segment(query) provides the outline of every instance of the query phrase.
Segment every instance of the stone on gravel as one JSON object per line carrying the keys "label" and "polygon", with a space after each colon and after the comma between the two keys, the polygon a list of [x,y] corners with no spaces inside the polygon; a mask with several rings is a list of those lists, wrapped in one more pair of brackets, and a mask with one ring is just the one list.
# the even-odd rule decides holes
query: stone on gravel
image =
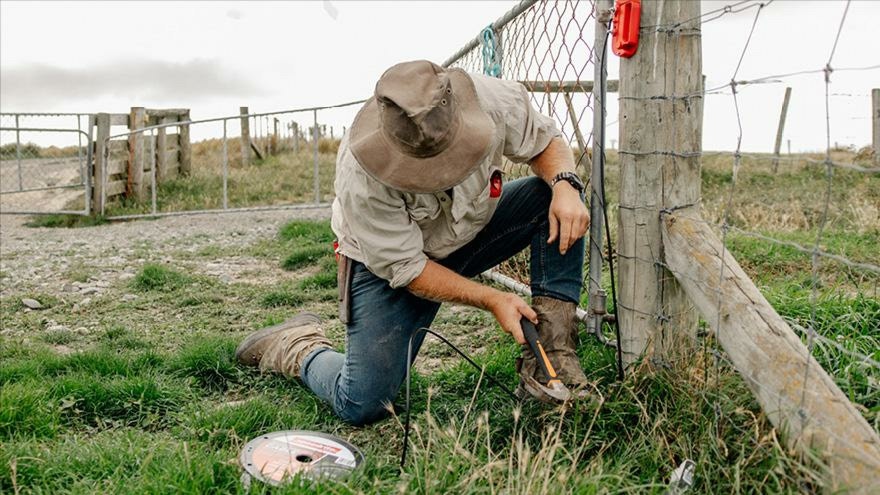
{"label": "stone on gravel", "polygon": [[121,299],[126,302],[132,301],[138,299],[138,296],[134,294],[124,294]]}
{"label": "stone on gravel", "polygon": [[96,287],[86,287],[81,290],[81,294],[86,295],[94,294],[99,292],[99,289]]}
{"label": "stone on gravel", "polygon": [[38,301],[34,299],[26,298],[22,298],[21,302],[24,306],[30,309],[34,309],[34,310],[43,308],[43,305]]}
{"label": "stone on gravel", "polygon": [[67,284],[63,285],[62,290],[65,292],[77,292],[81,289],[76,285],[70,284]]}

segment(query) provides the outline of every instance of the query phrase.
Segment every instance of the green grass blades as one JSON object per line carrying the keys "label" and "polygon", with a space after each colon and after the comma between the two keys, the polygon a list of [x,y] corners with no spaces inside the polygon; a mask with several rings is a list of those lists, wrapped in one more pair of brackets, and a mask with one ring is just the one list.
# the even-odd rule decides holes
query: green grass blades
{"label": "green grass blades", "polygon": [[155,264],[147,264],[142,269],[135,277],[132,283],[132,287],[142,292],[178,289],[186,285],[190,281],[188,277],[177,271],[161,265]]}

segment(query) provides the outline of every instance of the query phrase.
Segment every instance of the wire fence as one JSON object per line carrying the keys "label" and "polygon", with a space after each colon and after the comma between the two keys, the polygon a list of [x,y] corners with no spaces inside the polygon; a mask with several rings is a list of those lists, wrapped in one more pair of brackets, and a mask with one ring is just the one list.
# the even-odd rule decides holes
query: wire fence
{"label": "wire fence", "polygon": [[[880,169],[869,152],[834,143],[835,109],[846,107],[847,119],[858,119],[851,112],[870,105],[870,78],[880,74],[880,63],[835,67],[841,38],[846,32],[850,3],[840,4],[839,23],[814,35],[828,37],[827,57],[817,55],[814,65],[767,75],[747,73],[748,60],[772,49],[758,44],[754,35],[768,22],[762,14],[779,6],[775,1],[741,0],[674,23],[661,24],[642,19],[641,32],[661,34],[677,41],[713,29],[717,20],[749,17],[741,49],[725,74],[707,74],[708,79],[728,81],[692,92],[676,92],[674,86],[651,99],[675,102],[702,99],[707,106],[726,102],[733,109],[730,120],[706,118],[703,125],[729,135],[730,151],[697,152],[682,148],[639,150],[626,148],[621,139],[620,151],[608,151],[608,213],[612,216],[632,206],[621,205],[616,192],[620,179],[615,166],[623,156],[661,155],[676,160],[699,158],[702,169],[699,215],[691,219],[713,227],[722,240],[721,270],[712,277],[720,283],[732,273],[725,256],[731,252],[805,344],[810,356],[802,372],[801,411],[813,393],[810,366],[822,366],[877,432],[880,421],[880,195]],[[121,218],[203,212],[325,205],[332,199],[336,146],[345,129],[337,123],[351,121],[361,102],[338,105],[162,124],[132,131],[114,132],[105,141],[103,198],[114,181],[129,189],[131,180],[121,172],[132,155],[131,136],[141,136],[145,193],[141,200],[107,201],[102,213]],[[557,2],[526,0],[490,25],[442,64],[524,83],[536,108],[555,119],[575,158],[582,176],[591,175],[594,117],[593,91],[596,53],[596,9],[592,1],[562,0]],[[88,198],[90,125],[86,114],[1,114],[0,159],[3,198],[49,188],[78,188]],[[809,83],[820,82],[821,94],[796,100],[793,107],[821,107],[824,152],[777,155],[743,151],[743,141],[754,131],[744,123],[746,116],[767,111],[752,96],[776,83],[791,85],[796,94],[810,95]],[[719,377],[735,367],[730,357],[717,343],[723,330],[720,318],[704,321],[703,360],[707,364],[706,387],[715,387],[715,426],[724,424],[717,401],[724,400]],[[182,124],[188,126],[193,140],[191,170],[175,176],[161,167],[167,153],[175,153],[159,136],[180,133]],[[516,291],[528,292],[528,253],[523,253],[501,266],[497,280]],[[632,260],[664,271],[658,285],[691,277],[667,264],[657,246],[648,246],[650,254]],[[664,307],[644,308],[621,304],[611,309],[638,313],[649,319],[670,321],[694,311],[691,305],[674,314]],[[65,135],[64,145],[39,143],[55,119],[67,119],[62,126],[79,130]],[[834,91],[834,81],[840,74],[865,75],[859,87]],[[504,164],[509,179],[530,174],[527,165]],[[803,419],[834,436],[830,426],[810,416]],[[742,378],[770,391],[759,376],[742,374]],[[660,218],[671,210],[657,207],[641,207]],[[692,70],[672,58],[672,73]],[[624,254],[604,251],[606,259],[620,262]],[[586,307],[589,282],[585,277],[582,307]],[[606,287],[611,283],[604,273],[599,282]],[[54,181],[53,168],[65,171]],[[24,131],[30,126],[47,128],[42,131]],[[716,298],[719,309],[724,302],[719,291]],[[610,81],[606,88],[614,92],[617,83]],[[857,449],[877,448],[854,444]]]}
{"label": "wire fence", "polygon": [[[736,129],[730,140],[733,151],[694,152],[689,149],[622,150],[608,153],[610,165],[624,156],[663,155],[675,160],[698,158],[702,163],[701,216],[692,219],[708,225],[722,237],[721,271],[713,276],[721,285],[733,268],[726,265],[727,253],[732,252],[806,346],[811,359],[805,359],[798,411],[802,416],[797,432],[813,428],[859,452],[875,452],[877,446],[840,437],[838,427],[808,413],[808,403],[818,400],[813,366],[821,366],[877,432],[880,421],[880,250],[880,171],[869,147],[841,146],[831,138],[834,108],[851,120],[868,119],[871,97],[870,78],[861,78],[859,90],[832,93],[834,75],[878,74],[880,65],[837,67],[833,66],[850,3],[841,4],[839,23],[827,32],[829,57],[801,70],[742,78],[744,62],[764,51],[751,44],[762,14],[775,3],[746,0],[725,5],[672,24],[642,23],[641,32],[652,31],[674,39],[693,36],[718,19],[751,16],[740,54],[731,61],[729,74],[707,74],[710,80],[720,78],[730,82],[687,94],[671,88],[651,99],[684,102],[703,98],[726,99],[733,109],[731,122],[706,117],[705,126]],[[593,113],[589,72],[595,53],[586,40],[595,20],[591,2],[524,2],[483,31],[480,36],[449,59],[445,64],[523,82],[532,92],[534,106],[556,119],[585,172],[589,171],[592,133],[582,132]],[[801,95],[794,108],[821,105],[825,132],[824,152],[791,154],[743,152],[742,142],[752,129],[743,123],[745,114],[766,113],[755,93],[784,82]],[[722,325],[719,319],[705,322],[704,363],[708,363],[706,386],[714,388],[716,428],[724,428],[718,401],[724,400],[719,376],[738,370],[729,356],[718,344]],[[513,290],[528,294],[528,253],[523,253],[487,276]],[[634,260],[661,269],[658,292],[672,280],[691,277],[665,263],[659,246],[648,246],[649,256]],[[690,303],[673,314],[663,306],[644,311],[635,307],[619,307],[657,321],[676,321],[695,312]],[[774,400],[784,401],[759,374],[743,373],[742,378]],[[527,167],[505,164],[511,178],[529,174]],[[611,166],[607,185],[612,192],[620,179]],[[813,95],[810,78],[821,80],[824,93]],[[607,202],[612,213],[622,209],[613,193]],[[673,58],[672,74],[691,70]],[[870,458],[852,461],[868,463],[868,469],[880,469]],[[622,254],[605,252],[605,257],[619,259]],[[719,315],[724,294],[717,292]],[[706,280],[692,280],[705,287]],[[846,143],[852,136],[839,135]],[[658,217],[666,212],[655,207]]]}
{"label": "wire fence", "polygon": [[[594,1],[569,0],[554,2],[527,0],[520,3],[481,32],[478,37],[467,44],[442,64],[447,67],[457,67],[468,71],[521,82],[530,93],[533,105],[542,113],[555,119],[564,139],[572,149],[579,174],[585,178],[591,176],[590,149],[593,144],[593,96],[595,67],[593,45],[596,24]],[[485,275],[490,278],[520,292],[528,292],[530,252],[526,250]],[[503,169],[510,180],[531,174],[528,165],[504,161]],[[589,281],[585,273],[584,296],[581,306],[586,307]],[[588,312],[580,309],[578,315],[583,321],[588,321]],[[596,335],[608,342],[600,332]]]}
{"label": "wire fence", "polygon": [[[767,51],[755,44],[755,33],[767,22],[762,14],[775,7],[774,2],[740,1],[680,22],[641,26],[641,31],[669,37],[671,45],[678,46],[684,38],[701,34],[710,22],[728,15],[750,16],[739,57],[730,61],[729,83],[698,92],[676,92],[674,86],[650,99],[674,102],[707,97],[726,98],[733,109],[732,123],[706,117],[704,125],[732,129],[733,153],[697,152],[684,146],[667,149],[626,149],[621,143],[620,155],[668,157],[675,162],[698,158],[702,166],[701,214],[687,219],[709,225],[721,237],[720,270],[710,283],[666,264],[659,249],[632,261],[663,269],[671,277],[701,286],[721,287],[737,270],[726,261],[731,252],[805,344],[809,357],[803,359],[796,409],[800,419],[788,425],[795,433],[813,429],[863,456],[841,462],[862,463],[876,480],[877,446],[866,440],[858,442],[840,435],[841,425],[833,424],[810,412],[821,395],[815,367],[822,367],[854,405],[876,434],[880,417],[880,298],[880,255],[876,247],[880,238],[880,173],[869,152],[834,144],[834,78],[840,72],[877,75],[880,65],[835,68],[835,61],[851,2],[841,3],[838,20],[830,30],[814,35],[828,37],[827,58],[816,58],[815,66],[782,74],[742,78],[744,63]],[[782,158],[780,170],[775,172],[773,154],[743,153],[743,142],[752,130],[744,123],[745,115],[766,112],[749,93],[761,83],[782,82],[805,94],[810,92],[803,79],[816,78],[822,82],[822,94],[800,99],[801,104],[822,106],[823,153]],[[716,428],[724,427],[718,403],[723,397],[720,375],[735,370],[757,390],[783,405],[792,399],[778,395],[778,388],[759,372],[744,372],[717,343],[734,337],[723,335],[722,310],[725,294],[717,290],[717,315],[705,323],[709,336],[703,343],[710,371],[706,385],[715,389]],[[659,322],[677,319],[659,304],[651,309],[622,307],[623,311],[638,312]],[[862,90],[847,93],[847,98],[862,98],[862,108],[870,108],[870,77],[862,78]],[[688,205],[652,209],[659,217],[672,213],[682,218]],[[680,66],[674,57],[670,69],[674,75],[694,68]],[[645,100],[649,97],[621,96],[625,99]]]}

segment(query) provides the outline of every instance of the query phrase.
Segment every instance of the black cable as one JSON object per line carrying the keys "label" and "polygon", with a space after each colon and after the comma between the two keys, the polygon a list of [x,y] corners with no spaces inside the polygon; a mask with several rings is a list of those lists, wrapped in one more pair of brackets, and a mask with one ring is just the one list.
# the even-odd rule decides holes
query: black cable
{"label": "black cable", "polygon": [[607,211],[605,183],[605,164],[606,160],[604,144],[605,115],[607,94],[605,85],[606,81],[605,73],[607,69],[607,47],[610,30],[607,26],[603,44],[601,60],[603,76],[599,80],[600,93],[602,97],[600,101],[600,129],[603,129],[602,139],[597,142],[601,158],[599,170],[599,181],[602,192],[601,201],[608,253],[608,263],[610,275],[612,300],[614,308],[613,314],[617,345],[617,363],[618,379],[622,381],[624,377],[624,372],[622,360],[622,351],[618,311],[618,304],[616,295],[611,236]]}
{"label": "black cable", "polygon": [[452,349],[476,369],[486,376],[489,381],[500,388],[512,398],[516,401],[520,400],[511,390],[491,376],[485,373],[483,368],[481,367],[466,354],[440,334],[426,327],[417,330],[410,336],[408,344],[407,353],[406,392],[406,407],[404,431],[404,439],[402,449],[400,465],[400,469],[403,470],[405,463],[408,446],[408,439],[410,427],[410,397],[411,379],[412,351],[413,340],[419,332],[433,335]]}

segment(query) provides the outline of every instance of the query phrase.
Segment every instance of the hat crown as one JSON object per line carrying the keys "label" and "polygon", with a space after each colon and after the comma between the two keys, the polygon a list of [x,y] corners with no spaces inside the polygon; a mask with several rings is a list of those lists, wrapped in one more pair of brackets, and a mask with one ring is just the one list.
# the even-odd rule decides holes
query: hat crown
{"label": "hat crown", "polygon": [[394,146],[407,155],[419,158],[431,157],[440,153],[448,147],[457,131],[459,123],[459,117],[455,102],[453,88],[447,71],[441,67],[428,61],[413,61],[395,65],[386,71],[376,85],[375,94],[379,107],[382,132]]}

